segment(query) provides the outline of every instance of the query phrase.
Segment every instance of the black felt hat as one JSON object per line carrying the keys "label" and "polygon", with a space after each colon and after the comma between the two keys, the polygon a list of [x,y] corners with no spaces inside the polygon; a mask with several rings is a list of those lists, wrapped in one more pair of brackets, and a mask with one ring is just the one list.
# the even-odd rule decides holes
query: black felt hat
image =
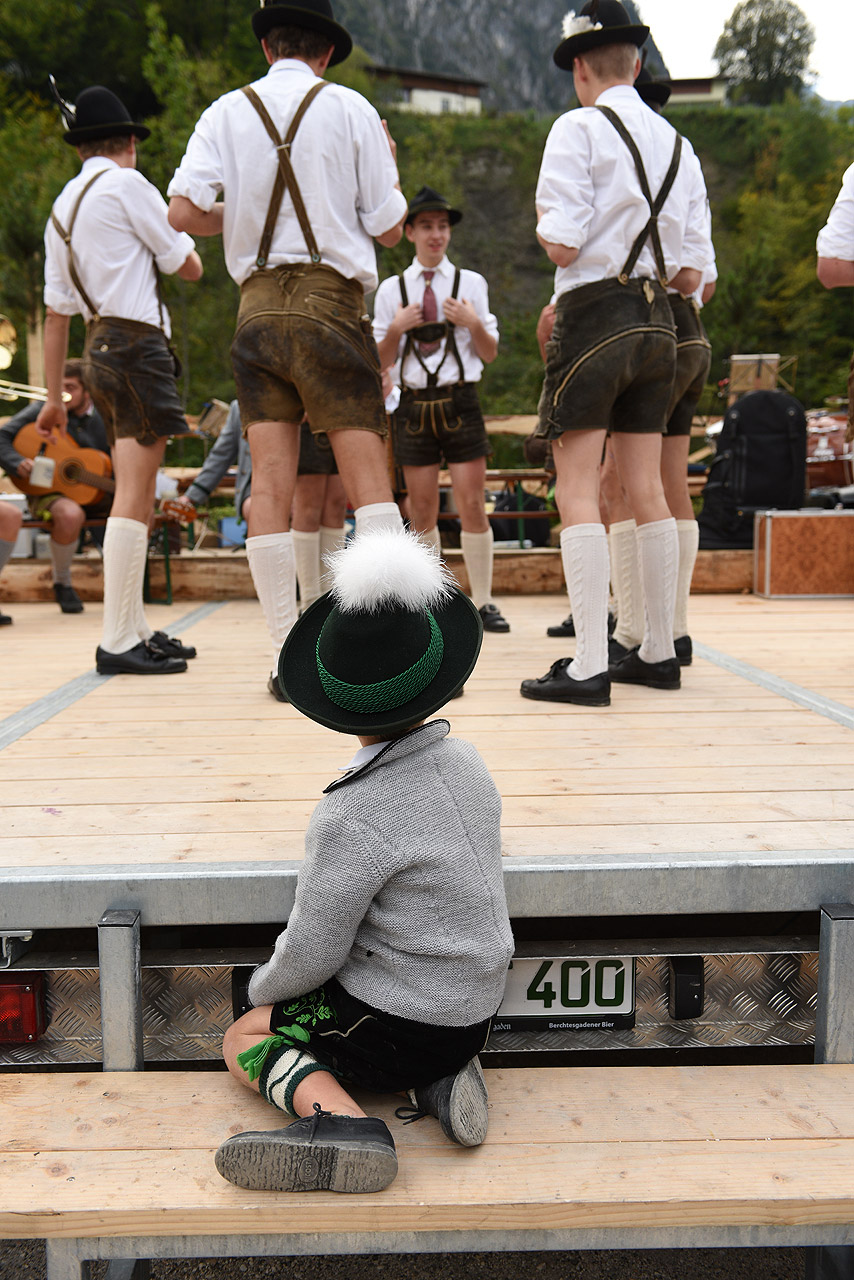
{"label": "black felt hat", "polygon": [[423,186],[409,203],[405,220],[406,225],[411,224],[417,214],[429,212],[445,212],[448,216],[449,222],[452,226],[457,224],[462,218],[463,214],[460,210],[454,209],[446,198],[428,186]]}
{"label": "black felt hat", "polygon": [[344,28],[335,21],[330,0],[303,0],[298,4],[265,3],[261,0],[261,4],[252,17],[252,29],[259,42],[275,27],[284,26],[300,27],[319,33],[328,38],[334,49],[329,65],[336,65],[344,61],[352,51],[352,38]]}
{"label": "black felt hat", "polygon": [[661,108],[665,106],[671,95],[671,85],[666,81],[654,79],[643,65],[635,81],[635,88],[642,99],[646,104]]}
{"label": "black felt hat", "polygon": [[92,86],[82,90],[75,106],[62,100],[52,83],[67,129],[62,139],[73,147],[81,143],[119,136],[135,136],[139,141],[150,137],[150,129],[133,121],[125,105],[111,90],[99,85]]}
{"label": "black felt hat", "polygon": [[413,534],[401,531],[381,530],[360,534],[342,550],[330,557],[334,588],[304,611],[287,637],[279,657],[278,680],[290,703],[308,717],[336,731],[370,736],[400,732],[435,712],[459,692],[475,665],[482,641],[482,622],[474,603],[453,584],[439,557]]}
{"label": "black felt hat", "polygon": [[577,14],[571,10],[564,19],[563,26],[564,39],[553,54],[554,63],[562,69],[571,71],[574,59],[597,48],[619,43],[631,44],[640,47],[649,36],[649,26],[632,23],[626,10],[619,0],[588,0]]}

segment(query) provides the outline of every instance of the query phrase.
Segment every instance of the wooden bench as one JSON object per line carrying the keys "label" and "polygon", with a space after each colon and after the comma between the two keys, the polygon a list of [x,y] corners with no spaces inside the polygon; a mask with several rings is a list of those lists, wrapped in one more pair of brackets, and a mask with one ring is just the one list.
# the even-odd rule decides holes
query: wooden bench
{"label": "wooden bench", "polygon": [[[222,1072],[127,1072],[0,1075],[0,1238],[46,1238],[49,1280],[86,1280],[89,1259],[488,1251],[503,1250],[746,1246],[820,1246],[829,1259],[854,1238],[854,1067],[835,1065],[748,1067],[545,1068],[487,1071],[491,1114],[488,1141],[475,1151],[450,1146],[432,1119],[405,1126],[392,1115],[400,1099],[382,1097],[377,1109],[393,1130],[400,1157],[400,1174],[390,1188],[376,1195],[254,1193],[231,1187],[215,1171],[212,1152],[227,1135],[246,1129],[273,1128],[286,1120]],[[132,1274],[125,1260],[112,1274]]]}
{"label": "wooden bench", "polygon": [[[173,604],[169,536],[170,521],[156,514],[154,530],[149,541],[149,556],[153,548],[155,539],[159,542],[164,560],[164,575],[165,587],[163,596],[157,597],[152,595],[150,580],[148,556],[146,562],[143,585],[143,599],[146,604],[156,603],[169,605]],[[48,532],[51,527],[50,520],[29,517],[22,520],[21,529],[40,529]],[[81,533],[86,530],[96,528],[106,528],[107,517],[86,518],[81,527]]]}

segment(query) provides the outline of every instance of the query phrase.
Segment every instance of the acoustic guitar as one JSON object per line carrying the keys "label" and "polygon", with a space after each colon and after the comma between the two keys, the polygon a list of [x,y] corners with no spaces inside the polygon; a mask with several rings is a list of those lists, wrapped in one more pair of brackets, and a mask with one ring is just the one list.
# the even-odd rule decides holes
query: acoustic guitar
{"label": "acoustic guitar", "polygon": [[55,461],[54,477],[49,487],[34,487],[26,480],[16,476],[10,477],[17,488],[27,495],[37,497],[56,492],[68,497],[85,507],[95,504],[103,495],[115,493],[115,482],[112,476],[112,464],[109,455],[98,450],[78,446],[70,436],[64,436],[57,432],[47,441],[37,433],[34,422],[25,425],[15,434],[14,447],[22,456],[34,459],[40,454]]}

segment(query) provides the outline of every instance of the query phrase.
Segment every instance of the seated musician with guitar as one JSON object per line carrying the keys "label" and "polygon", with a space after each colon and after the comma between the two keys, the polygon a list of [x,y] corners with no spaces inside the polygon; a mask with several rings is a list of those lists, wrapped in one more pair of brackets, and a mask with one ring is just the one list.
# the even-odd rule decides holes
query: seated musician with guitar
{"label": "seated musician with guitar", "polygon": [[[84,385],[82,361],[69,359],[64,365],[63,392],[67,396],[68,434],[65,438],[56,433],[47,445],[33,427],[41,405],[32,403],[8,420],[0,429],[0,464],[18,488],[29,497],[31,517],[49,522],[54,594],[63,613],[81,613],[83,605],[71,582],[71,567],[84,521],[88,518],[107,517],[114,487],[105,426]],[[55,461],[54,475],[49,489],[33,486],[30,479],[34,458],[41,453]]]}

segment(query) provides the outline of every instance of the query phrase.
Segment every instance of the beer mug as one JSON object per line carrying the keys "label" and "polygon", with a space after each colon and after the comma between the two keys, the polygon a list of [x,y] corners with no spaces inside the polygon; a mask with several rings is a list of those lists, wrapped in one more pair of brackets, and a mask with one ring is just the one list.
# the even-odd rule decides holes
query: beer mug
{"label": "beer mug", "polygon": [[40,454],[33,460],[33,464],[28,481],[32,487],[38,488],[49,489],[53,481],[55,469],[55,460]]}

